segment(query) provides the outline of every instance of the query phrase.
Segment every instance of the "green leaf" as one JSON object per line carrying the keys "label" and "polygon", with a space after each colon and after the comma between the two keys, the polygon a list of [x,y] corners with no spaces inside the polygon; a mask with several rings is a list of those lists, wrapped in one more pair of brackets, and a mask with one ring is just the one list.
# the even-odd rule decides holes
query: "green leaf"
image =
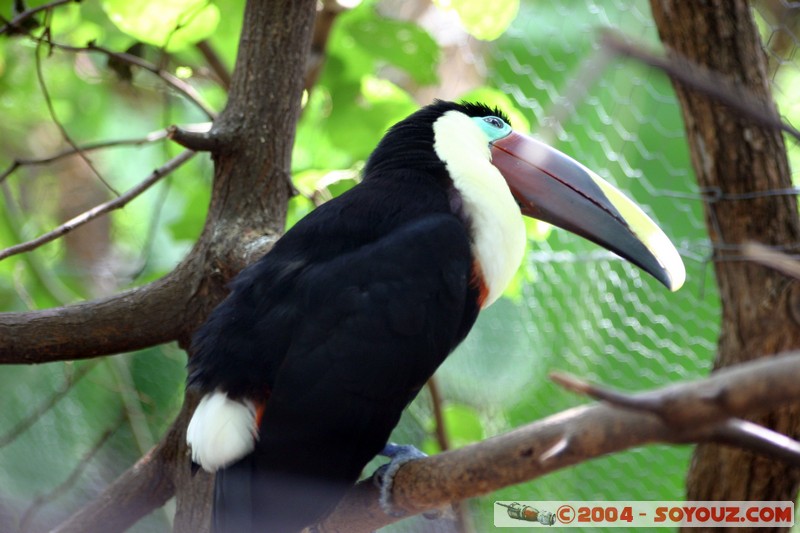
{"label": "green leaf", "polygon": [[389,127],[416,110],[417,106],[409,94],[389,81],[366,75],[359,85],[339,88],[337,92],[333,93],[333,106],[326,127],[333,145],[349,153],[356,159],[366,159]]}
{"label": "green leaf", "polygon": [[379,17],[374,11],[370,10],[369,15],[360,17],[353,21],[347,26],[347,30],[356,45],[376,59],[383,60],[407,72],[418,84],[431,84],[437,81],[436,68],[439,56],[439,47],[433,38],[423,29],[413,23]]}
{"label": "green leaf", "polygon": [[[477,410],[468,404],[452,403],[444,406],[442,410],[442,414],[447,435],[451,449],[456,449],[481,440],[485,439],[485,431]],[[433,439],[427,439],[423,444],[423,449],[426,453],[440,451],[438,446]],[[432,417],[427,424],[428,431],[433,433],[435,429],[435,422]]]}
{"label": "green leaf", "polygon": [[487,41],[495,40],[504,33],[516,17],[519,9],[519,0],[496,0],[492,2],[490,8],[487,8],[487,3],[482,0],[433,0],[440,9],[455,11],[466,31],[475,38]]}
{"label": "green leaf", "polygon": [[220,20],[220,12],[216,5],[210,3],[206,0],[142,0],[133,2],[129,0],[103,0],[102,6],[110,20],[122,31],[140,41],[164,48],[171,52],[177,51],[206,38],[213,34]]}

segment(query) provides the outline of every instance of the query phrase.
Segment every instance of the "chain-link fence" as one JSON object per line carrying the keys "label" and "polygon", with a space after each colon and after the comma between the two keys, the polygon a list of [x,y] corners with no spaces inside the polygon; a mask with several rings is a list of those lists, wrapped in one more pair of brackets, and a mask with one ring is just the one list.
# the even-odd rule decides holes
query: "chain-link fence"
{"label": "chain-link fence", "polygon": [[[548,371],[560,370],[629,391],[643,390],[706,376],[712,365],[719,331],[719,303],[703,209],[707,197],[695,182],[678,103],[668,79],[661,73],[630,61],[605,57],[598,39],[598,29],[611,29],[652,47],[661,47],[647,1],[603,2],[561,0],[557,2],[523,2],[515,22],[502,37],[472,57],[489,82],[513,98],[537,130],[550,129],[554,144],[630,194],[653,217],[676,244],[687,267],[687,283],[679,292],[672,294],[631,265],[566,232],[555,231],[545,240],[531,243],[525,267],[530,275],[518,302],[502,301],[483,315],[476,330],[439,373],[450,396],[478,407],[486,421],[488,433],[501,432],[585,401],[547,381]],[[501,491],[472,503],[478,532],[491,529],[494,500],[679,500],[685,497],[684,484],[692,447],[655,445],[616,454]],[[796,124],[800,108],[797,22],[800,18],[800,2],[758,2],[753,9],[771,60],[774,96],[785,119]],[[790,157],[798,163],[798,147],[789,141]],[[418,401],[417,408],[424,413],[428,405]],[[553,125],[552,115],[559,114],[560,122]]]}

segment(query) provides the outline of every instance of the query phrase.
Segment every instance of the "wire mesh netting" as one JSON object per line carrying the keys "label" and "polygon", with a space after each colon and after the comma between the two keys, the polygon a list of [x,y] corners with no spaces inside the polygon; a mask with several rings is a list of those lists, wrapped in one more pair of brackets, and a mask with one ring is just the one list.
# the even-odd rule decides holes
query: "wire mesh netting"
{"label": "wire mesh netting", "polygon": [[[646,1],[522,0],[515,20],[500,37],[490,42],[479,42],[460,27],[456,16],[440,8],[449,2],[378,1],[381,14],[414,21],[426,29],[441,46],[440,84],[432,87],[396,80],[422,104],[434,97],[457,98],[485,85],[506,94],[523,124],[627,193],[653,217],[678,247],[687,267],[687,283],[673,294],[630,264],[571,234],[541,225],[530,226],[531,241],[521,272],[507,296],[485,311],[467,340],[437,373],[452,446],[493,436],[587,401],[550,383],[548,373],[557,370],[632,392],[705,376],[713,365],[720,311],[703,208],[707,196],[695,183],[677,100],[667,77],[634,62],[611,57],[598,45],[598,28],[609,28],[656,49],[661,45]],[[16,393],[3,397],[0,413],[0,532],[23,530],[30,524],[51,524],[97,495],[156,441],[173,420],[182,399],[184,354],[175,347],[167,345],[117,359],[9,368],[0,374],[0,386]],[[586,463],[468,502],[476,532],[491,530],[495,500],[678,500],[684,498],[684,480],[692,451],[688,446],[648,446]],[[754,11],[770,61],[774,96],[785,119],[796,124],[800,119],[800,53],[800,2],[765,0],[754,4]],[[195,239],[204,215],[179,218],[189,204],[207,203],[207,188],[175,180],[173,192],[148,201],[148,209],[164,211],[157,228],[192,223]],[[392,440],[413,443],[436,452],[430,394],[425,390],[406,412]],[[168,259],[150,259],[168,271],[191,243],[185,235],[178,246],[162,229],[141,231],[171,253]],[[389,531],[450,531],[452,523],[414,518],[388,527]],[[105,134],[130,137],[127,130],[144,122],[129,101],[120,100],[119,109],[130,109]],[[162,531],[170,526],[172,506],[135,525],[134,532]],[[151,215],[127,213],[116,220],[117,231],[145,226]],[[25,292],[15,275],[0,280],[0,297]],[[48,225],[36,214],[44,181],[27,201],[32,225]],[[115,172],[128,165],[128,154],[103,160]],[[212,173],[209,162],[198,162],[192,171],[207,178]],[[137,157],[152,159],[154,168],[163,154],[152,147]],[[799,168],[800,150],[788,142],[793,168]],[[75,61],[75,69],[91,79],[86,58]],[[25,205],[25,191],[2,191]],[[8,72],[23,70],[9,57]],[[388,68],[380,74],[395,80],[397,73]],[[11,130],[0,129],[16,149]]]}
{"label": "wire mesh netting", "polygon": [[[673,295],[629,264],[568,233],[555,231],[544,240],[532,241],[525,265],[529,275],[518,301],[503,300],[484,313],[476,330],[439,373],[449,396],[477,407],[486,421],[487,433],[501,432],[584,402],[548,381],[547,372],[560,370],[628,391],[642,390],[705,376],[712,366],[719,329],[719,306],[703,209],[704,195],[694,179],[678,103],[668,79],[660,73],[624,60],[606,60],[598,43],[598,28],[610,28],[649,46],[661,46],[647,2],[580,2],[523,2],[516,20],[500,39],[476,53],[466,53],[490,82],[512,97],[530,120],[533,132],[545,130],[554,145],[579,160],[628,193],[652,216],[677,245],[687,267],[687,285]],[[656,445],[616,454],[501,491],[472,503],[478,531],[491,529],[494,500],[680,500],[685,498],[685,479],[692,447]],[[786,120],[798,117],[798,69],[796,21],[800,19],[800,4],[788,2],[763,2],[753,8],[771,59],[774,95]],[[552,116],[568,110],[561,122],[553,124]],[[796,145],[789,153],[797,163]]]}

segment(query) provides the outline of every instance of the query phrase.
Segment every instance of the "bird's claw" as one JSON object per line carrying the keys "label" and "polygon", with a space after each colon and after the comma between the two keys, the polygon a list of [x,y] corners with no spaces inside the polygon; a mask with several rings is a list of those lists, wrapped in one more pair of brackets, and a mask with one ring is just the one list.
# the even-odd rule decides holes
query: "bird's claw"
{"label": "bird's claw", "polygon": [[411,445],[400,445],[392,443],[387,443],[380,455],[390,458],[390,462],[379,467],[373,475],[373,480],[380,490],[380,495],[379,502],[381,507],[387,515],[397,517],[404,516],[405,512],[394,507],[391,500],[394,478],[398,470],[405,464],[411,461],[427,457],[427,455]]}

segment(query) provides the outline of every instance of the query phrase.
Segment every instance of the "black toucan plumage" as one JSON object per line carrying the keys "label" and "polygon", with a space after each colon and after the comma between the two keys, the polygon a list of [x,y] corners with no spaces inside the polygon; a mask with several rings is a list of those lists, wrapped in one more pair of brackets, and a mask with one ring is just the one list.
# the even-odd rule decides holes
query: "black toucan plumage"
{"label": "black toucan plumage", "polygon": [[361,184],[314,210],[287,232],[263,258],[240,273],[230,285],[231,293],[213,312],[194,338],[188,385],[204,395],[186,433],[195,461],[209,471],[217,471],[214,518],[217,532],[293,532],[321,518],[356,480],[367,462],[380,452],[405,408],[445,358],[468,334],[480,310],[498,297],[521,260],[525,239],[520,213],[551,221],[601,244],[641,266],[673,289],[683,282],[682,264],[668,240],[632,203],[590,171],[556,151],[511,131],[504,114],[479,104],[435,102],[392,127],[368,159]]}

